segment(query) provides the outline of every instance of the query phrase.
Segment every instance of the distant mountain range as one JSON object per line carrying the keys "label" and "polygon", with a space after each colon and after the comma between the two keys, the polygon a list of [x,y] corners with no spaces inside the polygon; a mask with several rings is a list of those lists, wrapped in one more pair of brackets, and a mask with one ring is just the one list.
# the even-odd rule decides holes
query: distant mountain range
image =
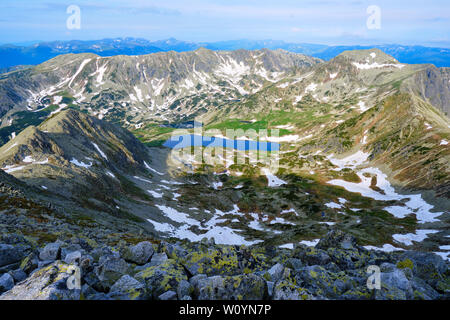
{"label": "distant mountain range", "polygon": [[332,46],[303,43],[291,43],[273,40],[238,40],[200,43],[183,41],[171,38],[166,40],[151,41],[137,38],[118,38],[87,41],[63,41],[43,42],[31,45],[0,45],[0,73],[10,72],[12,66],[36,65],[62,54],[73,53],[93,53],[104,57],[118,55],[142,55],[151,53],[172,51],[181,52],[192,51],[202,47],[212,50],[235,50],[239,49],[256,50],[265,48],[273,50],[280,49],[312,56],[325,60],[329,60],[348,50],[359,50],[377,48],[392,56],[402,63],[415,64],[431,63],[438,67],[450,67],[450,49],[418,46],[405,46],[396,44],[368,46]]}

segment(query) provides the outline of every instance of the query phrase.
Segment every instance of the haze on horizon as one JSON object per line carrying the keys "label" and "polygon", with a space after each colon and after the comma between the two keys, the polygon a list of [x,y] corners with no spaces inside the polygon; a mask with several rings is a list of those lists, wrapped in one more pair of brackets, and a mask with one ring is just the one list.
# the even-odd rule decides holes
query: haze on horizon
{"label": "haze on horizon", "polygon": [[[426,2],[415,0],[406,1],[368,0],[345,1],[341,0],[281,0],[277,1],[261,0],[192,0],[188,2],[180,0],[160,1],[126,0],[110,0],[106,1],[92,0],[5,0],[0,2],[0,27],[3,31],[0,36],[0,43],[24,43],[34,41],[73,40],[92,40],[121,37],[133,37],[157,40],[173,37],[182,40],[198,42],[209,42],[242,39],[256,40],[269,39],[300,43],[316,43],[332,45],[370,45],[390,43],[444,47],[450,47],[450,3],[446,0],[431,0]],[[81,29],[69,30],[65,24],[70,15],[66,12],[69,5],[77,5],[81,10]],[[367,27],[368,14],[367,7],[377,5],[381,9],[380,29],[371,29]]]}

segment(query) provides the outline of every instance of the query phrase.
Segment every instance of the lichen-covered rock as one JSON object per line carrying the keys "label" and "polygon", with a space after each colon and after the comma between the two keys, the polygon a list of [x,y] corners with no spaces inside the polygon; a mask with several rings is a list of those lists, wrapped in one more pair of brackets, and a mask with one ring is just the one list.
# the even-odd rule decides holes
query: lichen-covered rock
{"label": "lichen-covered rock", "polygon": [[283,280],[276,283],[273,292],[273,299],[276,300],[313,300],[312,294],[306,289],[298,286],[291,282],[287,280]]}
{"label": "lichen-covered rock", "polygon": [[403,253],[400,259],[399,263],[399,267],[407,268],[411,269],[414,274],[420,278],[425,279],[427,283],[436,288],[439,281],[442,281],[445,277],[445,273],[449,271],[449,265],[441,257],[437,255],[432,253],[412,251],[408,251]]}
{"label": "lichen-covered rock", "polygon": [[163,241],[159,244],[158,251],[159,253],[163,252],[167,254],[167,256],[171,259],[175,259],[177,260],[182,259],[188,255],[188,250],[179,244],[177,243],[174,244]]}
{"label": "lichen-covered rock", "polygon": [[20,267],[25,273],[29,274],[37,268],[38,266],[39,261],[36,254],[35,253],[31,253],[24,259],[23,259],[20,265]]}
{"label": "lichen-covered rock", "polygon": [[275,282],[279,280],[280,280],[283,275],[284,269],[285,269],[283,265],[279,263],[278,263],[275,265],[267,271],[268,277],[269,279],[266,280],[271,281]]}
{"label": "lichen-covered rock", "polygon": [[80,298],[81,289],[70,289],[67,287],[67,283],[73,272],[68,265],[57,260],[55,263],[34,272],[29,278],[15,286],[10,290],[0,296],[0,300],[79,300]]}
{"label": "lichen-covered rock", "polygon": [[214,276],[199,280],[196,286],[195,290],[199,300],[263,300],[268,296],[266,280],[254,274],[249,274],[247,275],[229,276],[225,277],[221,276]]}
{"label": "lichen-covered rock", "polygon": [[380,276],[381,282],[381,289],[376,289],[374,293],[374,297],[378,300],[401,300],[412,299],[414,296],[413,287],[410,281],[406,276],[404,271],[400,269],[396,268],[390,272],[382,272]]}
{"label": "lichen-covered rock", "polygon": [[142,300],[147,298],[147,292],[144,284],[138,281],[132,277],[128,275],[124,275],[112,286],[108,295],[110,297],[113,299],[130,300]]}
{"label": "lichen-covered rock", "polygon": [[187,276],[182,266],[172,259],[169,259],[162,264],[157,266],[152,266],[136,274],[135,277],[138,280],[144,281],[146,284],[148,289],[152,291],[154,299],[158,297],[165,292],[171,290],[176,292],[179,285],[182,280],[188,280]]}
{"label": "lichen-covered rock", "polygon": [[127,263],[117,255],[111,255],[100,258],[99,263],[95,270],[96,275],[101,282],[104,287],[107,288],[111,287],[114,283],[124,275],[128,273],[129,267]]}
{"label": "lichen-covered rock", "polygon": [[126,248],[122,254],[122,256],[126,261],[134,263],[139,265],[143,265],[147,263],[150,259],[154,252],[154,250],[153,246],[150,242],[146,241],[137,244],[133,246]]}
{"label": "lichen-covered rock", "polygon": [[332,262],[336,264],[341,270],[345,270],[359,268],[363,267],[369,264],[370,259],[370,255],[366,254],[368,251],[361,251],[355,248],[354,247],[346,250],[341,248],[329,247],[326,251]]}
{"label": "lichen-covered rock", "polygon": [[177,290],[177,294],[179,299],[181,299],[186,296],[191,296],[194,290],[194,288],[191,283],[185,280],[181,280],[179,284]]}
{"label": "lichen-covered rock", "polygon": [[188,254],[183,260],[183,265],[192,275],[201,274],[205,274],[209,276],[218,275],[227,275],[238,274],[240,270],[237,253],[234,247],[214,247],[212,248],[207,248],[201,251],[194,251]]}
{"label": "lichen-covered rock", "polygon": [[364,284],[364,278],[352,277],[344,272],[332,272],[321,266],[308,266],[299,271],[295,278],[297,283],[307,287],[312,294],[319,296],[326,296],[332,298],[337,298],[346,291]]}
{"label": "lichen-covered rock", "polygon": [[415,277],[410,281],[412,292],[412,297],[408,297],[411,299],[418,300],[434,300],[439,299],[439,292],[438,292],[429,285],[423,280],[419,278]]}
{"label": "lichen-covered rock", "polygon": [[331,259],[327,252],[323,250],[312,247],[309,247],[302,245],[295,247],[291,257],[299,259],[306,264],[311,266],[314,265],[325,265],[331,261]]}

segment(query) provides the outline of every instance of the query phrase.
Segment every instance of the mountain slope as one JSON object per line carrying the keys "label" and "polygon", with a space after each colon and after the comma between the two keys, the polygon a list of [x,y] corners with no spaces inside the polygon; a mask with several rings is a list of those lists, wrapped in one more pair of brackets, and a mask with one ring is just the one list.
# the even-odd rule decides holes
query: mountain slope
{"label": "mountain slope", "polygon": [[[12,126],[19,127],[22,122],[30,123],[30,119],[39,124],[38,119],[48,113],[70,106],[88,110],[90,114],[116,122],[120,122],[125,127],[137,129],[152,121],[179,121],[205,112],[212,107],[217,108],[226,101],[238,99],[252,92],[256,92],[269,83],[275,82],[283,76],[305,70],[321,61],[313,58],[281,51],[254,51],[215,52],[204,49],[200,49],[194,52],[182,53],[172,52],[133,57],[123,56],[103,58],[90,54],[60,56],[34,68],[10,73],[3,76],[0,80],[0,110],[1,114],[11,111],[3,120],[3,127]],[[3,137],[13,134],[11,130],[4,129]]]}
{"label": "mountain slope", "polygon": [[150,163],[148,151],[139,141],[123,129],[72,110],[67,110],[55,115],[37,127],[30,126],[1,148],[0,164],[4,171],[37,188],[86,207],[109,212],[120,215],[119,204],[122,198],[134,198],[146,201],[150,199],[145,193],[133,185],[129,180],[129,176],[140,175],[150,175],[145,163]]}

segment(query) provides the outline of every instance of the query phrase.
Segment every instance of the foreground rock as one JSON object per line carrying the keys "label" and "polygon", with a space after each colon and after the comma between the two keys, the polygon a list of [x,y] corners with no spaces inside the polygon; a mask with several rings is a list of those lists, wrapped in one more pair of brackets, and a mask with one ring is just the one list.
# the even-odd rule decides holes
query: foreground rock
{"label": "foreground rock", "polygon": [[[143,241],[136,244],[128,244],[122,241],[113,246],[92,242],[88,245],[79,239],[61,240],[38,247],[25,243],[20,247],[0,244],[2,260],[9,266],[14,265],[13,270],[0,274],[0,299],[33,299],[144,300],[148,299],[167,300],[306,300],[329,299],[427,300],[450,299],[449,264],[436,254],[408,251],[393,253],[367,250],[359,246],[353,237],[340,231],[331,231],[314,247],[298,245],[292,250],[261,246],[247,247],[216,245],[211,240],[198,243],[180,242],[174,243],[166,242],[154,243]],[[370,289],[367,285],[369,275],[367,271],[369,266],[379,267],[380,289]],[[75,269],[79,271],[79,283],[70,280]]]}
{"label": "foreground rock", "polygon": [[79,300],[81,291],[77,289],[69,289],[67,285],[69,279],[72,275],[72,271],[70,270],[70,266],[61,262],[56,262],[33,273],[29,278],[15,286],[11,290],[0,296],[0,300]]}

